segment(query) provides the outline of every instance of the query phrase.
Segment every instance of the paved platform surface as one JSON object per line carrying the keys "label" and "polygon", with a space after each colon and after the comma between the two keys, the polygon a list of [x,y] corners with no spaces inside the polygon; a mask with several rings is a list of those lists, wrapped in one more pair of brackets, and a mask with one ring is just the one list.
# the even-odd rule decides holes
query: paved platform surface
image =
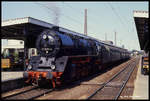
{"label": "paved platform surface", "polygon": [[149,76],[147,75],[142,75],[141,72],[141,58],[140,60],[137,74],[137,78],[136,78],[134,91],[132,99],[149,99]]}
{"label": "paved platform surface", "polygon": [[20,72],[15,71],[17,72],[1,72],[1,82],[13,79],[22,78],[23,78],[23,71],[18,71]]}

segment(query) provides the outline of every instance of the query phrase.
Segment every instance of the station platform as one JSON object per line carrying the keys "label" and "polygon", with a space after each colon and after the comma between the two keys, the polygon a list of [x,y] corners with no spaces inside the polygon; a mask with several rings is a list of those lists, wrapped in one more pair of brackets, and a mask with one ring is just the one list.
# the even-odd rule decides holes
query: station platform
{"label": "station platform", "polygon": [[17,71],[15,72],[1,72],[1,82],[3,82],[16,79],[23,78],[23,71]]}
{"label": "station platform", "polygon": [[132,99],[134,100],[137,99],[139,100],[140,98],[141,100],[144,99],[142,100],[146,99],[144,100],[149,99],[149,75],[145,75],[141,74],[141,60],[140,58],[139,65],[137,75],[134,85],[134,90]]}
{"label": "station platform", "polygon": [[25,86],[23,76],[23,71],[9,72],[11,71],[7,72],[1,72],[1,92],[5,92],[15,89]]}

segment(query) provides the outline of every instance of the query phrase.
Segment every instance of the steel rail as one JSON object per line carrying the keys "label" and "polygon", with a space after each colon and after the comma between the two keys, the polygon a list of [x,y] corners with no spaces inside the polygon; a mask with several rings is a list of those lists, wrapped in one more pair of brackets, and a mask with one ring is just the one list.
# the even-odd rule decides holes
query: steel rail
{"label": "steel rail", "polygon": [[[31,96],[31,92],[30,91],[32,91],[32,90],[36,90],[36,89],[32,89],[32,90],[30,90],[30,91],[28,90],[29,91],[23,92],[23,93],[22,92],[18,94],[12,95],[13,96],[7,97],[5,99],[8,99],[9,100],[9,99],[15,99],[16,96],[20,96],[20,98],[19,97],[17,97],[17,99],[19,98],[21,100],[21,98],[23,95],[26,95],[24,96],[25,98],[22,98],[22,99],[25,99],[25,100],[32,100],[38,97],[43,96],[43,95],[52,92],[54,89],[49,89],[44,91],[44,90],[41,90],[41,93],[39,93],[40,91],[37,91],[38,92],[38,94],[34,95],[34,96]],[[37,88],[38,89],[38,88]],[[36,92],[35,92],[36,93]],[[28,96],[29,95],[29,96]],[[31,97],[30,96],[31,96]],[[13,97],[14,97],[14,98]]]}
{"label": "steel rail", "polygon": [[53,89],[49,89],[49,90],[41,94],[39,94],[28,99],[26,100],[32,100],[39,97],[51,92],[55,90]]}
{"label": "steel rail", "polygon": [[116,96],[114,100],[117,100],[122,92],[125,86],[133,72],[136,66],[137,62],[137,60],[135,64],[134,63],[134,68],[132,68],[132,69],[129,73],[128,77],[126,79],[123,83],[120,90]]}
{"label": "steel rail", "polygon": [[6,96],[1,99],[5,99],[15,96],[25,93],[38,88],[39,87],[35,87],[31,88],[27,90],[14,94],[7,96]]}
{"label": "steel rail", "polygon": [[[130,60],[130,62],[122,69],[117,73],[109,80],[105,83],[104,84],[103,86],[98,89],[93,93],[89,96],[88,96],[86,100],[88,100],[93,97],[96,93],[102,89],[110,82],[114,79],[121,73],[125,70],[128,68],[126,67],[128,67],[132,64],[130,63],[134,60]],[[134,57],[134,59],[135,59],[135,58]]]}

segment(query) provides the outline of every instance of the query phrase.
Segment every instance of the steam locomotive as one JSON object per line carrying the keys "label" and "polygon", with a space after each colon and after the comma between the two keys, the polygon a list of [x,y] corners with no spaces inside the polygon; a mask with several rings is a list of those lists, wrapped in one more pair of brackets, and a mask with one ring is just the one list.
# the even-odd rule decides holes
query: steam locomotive
{"label": "steam locomotive", "polygon": [[36,47],[38,52],[38,56],[32,56],[30,60],[26,70],[23,74],[24,78],[27,78],[26,83],[32,83],[38,85],[42,84],[42,83],[46,82],[50,83],[53,88],[60,85],[65,82],[70,82],[73,80],[77,80],[81,78],[92,74],[100,71],[106,68],[105,64],[110,64],[112,63],[130,58],[130,56],[129,52],[125,49],[109,44],[106,43],[96,39],[79,33],[79,34],[76,33],[71,31],[67,32],[62,30],[58,27],[53,27],[55,28],[44,30],[37,38],[36,43]]}

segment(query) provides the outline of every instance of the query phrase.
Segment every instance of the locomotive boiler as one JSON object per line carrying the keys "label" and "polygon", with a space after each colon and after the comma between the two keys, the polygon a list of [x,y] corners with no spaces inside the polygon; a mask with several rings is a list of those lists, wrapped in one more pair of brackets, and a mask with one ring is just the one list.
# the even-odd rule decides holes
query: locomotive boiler
{"label": "locomotive boiler", "polygon": [[24,78],[27,78],[26,82],[28,83],[32,83],[38,85],[47,82],[52,85],[53,88],[57,87],[56,86],[66,82],[70,82],[74,80],[77,80],[83,77],[87,76],[105,69],[105,65],[111,63],[129,58],[129,52],[125,49],[120,48],[110,44],[107,44],[91,37],[79,34],[75,34],[59,30],[59,27],[53,27],[55,28],[45,30],[37,37],[36,44],[36,48],[38,52],[38,56],[32,56],[30,60],[27,68],[23,75],[24,75]]}

